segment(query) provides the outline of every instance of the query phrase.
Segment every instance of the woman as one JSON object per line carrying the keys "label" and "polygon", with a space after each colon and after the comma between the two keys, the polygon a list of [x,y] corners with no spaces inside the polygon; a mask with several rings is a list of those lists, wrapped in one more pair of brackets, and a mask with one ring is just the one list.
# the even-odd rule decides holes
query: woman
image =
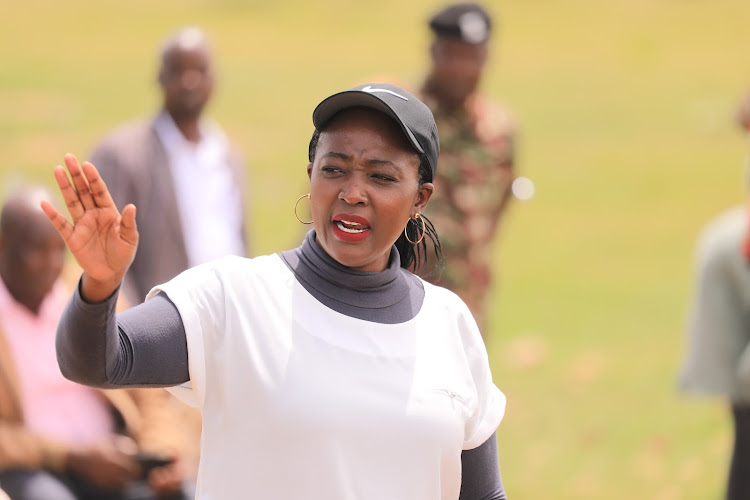
{"label": "woman", "polygon": [[438,238],[419,214],[430,199],[439,150],[436,125],[428,108],[413,95],[391,84],[368,84],[333,95],[319,104],[312,117],[316,129],[310,144],[309,199],[314,227],[298,249],[252,259],[229,257],[191,269],[152,291],[147,302],[115,317],[112,307],[119,285],[136,250],[135,206],[126,206],[119,215],[93,165],[65,156],[73,184],[60,166],[54,172],[73,219],[72,225],[47,202],[42,206],[85,271],[58,331],[58,356],[63,374],[79,382],[99,386],[180,386],[170,389],[202,409],[203,433],[198,496],[202,498],[439,499],[505,498],[498,469],[495,431],[504,413],[505,398],[492,382],[486,352],[475,322],[464,304],[452,292],[427,284],[405,269],[420,264],[426,250],[425,233],[439,249]]}

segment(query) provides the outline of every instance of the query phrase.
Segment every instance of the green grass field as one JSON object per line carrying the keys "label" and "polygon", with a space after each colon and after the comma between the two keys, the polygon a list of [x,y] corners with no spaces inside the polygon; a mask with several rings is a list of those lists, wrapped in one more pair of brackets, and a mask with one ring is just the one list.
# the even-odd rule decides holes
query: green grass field
{"label": "green grass field", "polygon": [[[489,349],[496,381],[509,397],[508,411],[499,433],[504,480],[512,499],[718,499],[722,495],[731,437],[730,421],[721,401],[687,399],[675,390],[691,288],[694,241],[701,226],[722,209],[744,201],[744,166],[748,143],[731,122],[734,106],[750,87],[750,4],[743,0],[509,0],[491,6],[502,17],[484,90],[512,107],[522,127],[519,171],[536,181],[536,198],[512,205],[496,248],[498,272]],[[295,246],[303,231],[292,215],[293,202],[306,191],[305,165],[312,109],[324,95],[382,76],[417,85],[426,67],[429,38],[423,21],[440,3],[427,1],[279,0],[275,2],[228,0],[94,1],[4,0],[0,13],[0,170],[4,192],[31,180],[52,183],[51,169],[68,150],[85,158],[102,133],[121,121],[152,113],[160,100],[155,84],[156,51],[164,36],[183,24],[199,24],[213,34],[221,77],[211,111],[250,159],[254,253],[267,253]]]}

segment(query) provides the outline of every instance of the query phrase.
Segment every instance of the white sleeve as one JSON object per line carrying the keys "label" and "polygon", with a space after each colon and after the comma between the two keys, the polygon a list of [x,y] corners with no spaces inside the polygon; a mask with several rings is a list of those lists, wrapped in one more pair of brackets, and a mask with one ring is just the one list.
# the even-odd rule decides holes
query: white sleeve
{"label": "white sleeve", "polygon": [[212,340],[216,338],[216,333],[224,331],[225,317],[225,301],[223,284],[213,262],[187,270],[165,284],[154,287],[149,293],[147,299],[163,291],[178,309],[185,329],[188,352],[188,364],[190,381],[181,385],[167,389],[185,403],[191,406],[202,408],[205,402],[207,381],[206,357],[209,353]]}
{"label": "white sleeve", "polygon": [[506,397],[493,382],[487,353],[484,342],[474,319],[466,308],[463,316],[460,320],[463,332],[463,341],[465,353],[475,386],[477,399],[470,417],[465,423],[463,450],[473,449],[483,444],[497,429],[505,413]]}
{"label": "white sleeve", "polygon": [[[750,371],[744,364],[749,357],[739,355],[748,344],[746,311],[743,300],[744,277],[732,269],[743,269],[737,266],[734,259],[739,259],[739,243],[730,245],[733,241],[720,234],[706,233],[700,242],[698,249],[697,280],[689,319],[687,351],[680,379],[680,386],[684,391],[702,394],[723,394],[737,390],[737,375],[747,377]],[[742,394],[747,394],[747,390],[742,389]],[[736,373],[738,361],[741,365]]]}

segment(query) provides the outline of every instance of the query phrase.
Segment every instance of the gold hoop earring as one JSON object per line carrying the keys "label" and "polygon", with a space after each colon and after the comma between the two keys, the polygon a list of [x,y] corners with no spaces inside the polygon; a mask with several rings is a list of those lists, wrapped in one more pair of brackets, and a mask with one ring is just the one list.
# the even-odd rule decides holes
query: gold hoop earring
{"label": "gold hoop earring", "polygon": [[[424,220],[420,214],[417,212],[415,216],[410,218],[407,222],[406,226],[404,230],[404,235],[408,242],[414,245],[421,243],[425,236],[426,232],[426,226]],[[408,230],[408,225],[411,220],[415,220],[417,219],[420,221],[422,226],[421,235],[417,241],[413,241],[409,238],[407,228]]]}
{"label": "gold hoop earring", "polygon": [[310,199],[310,193],[305,194],[300,197],[299,197],[295,204],[294,209],[294,214],[297,219],[300,223],[308,225],[313,223],[313,221],[312,220],[308,222],[301,220],[297,213],[297,211],[298,205],[301,200],[305,198]]}

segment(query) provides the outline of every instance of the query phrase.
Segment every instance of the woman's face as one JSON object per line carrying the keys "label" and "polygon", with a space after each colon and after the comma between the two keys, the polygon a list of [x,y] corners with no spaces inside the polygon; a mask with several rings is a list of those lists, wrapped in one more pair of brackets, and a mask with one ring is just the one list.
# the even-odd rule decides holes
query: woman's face
{"label": "woman's face", "polygon": [[311,209],[318,242],[325,251],[338,262],[355,270],[372,272],[385,270],[391,249],[411,216],[423,210],[432,193],[433,186],[429,183],[419,185],[418,176],[419,158],[396,123],[385,114],[364,108],[353,108],[342,112],[335,116],[321,133],[313,163],[309,164]]}

